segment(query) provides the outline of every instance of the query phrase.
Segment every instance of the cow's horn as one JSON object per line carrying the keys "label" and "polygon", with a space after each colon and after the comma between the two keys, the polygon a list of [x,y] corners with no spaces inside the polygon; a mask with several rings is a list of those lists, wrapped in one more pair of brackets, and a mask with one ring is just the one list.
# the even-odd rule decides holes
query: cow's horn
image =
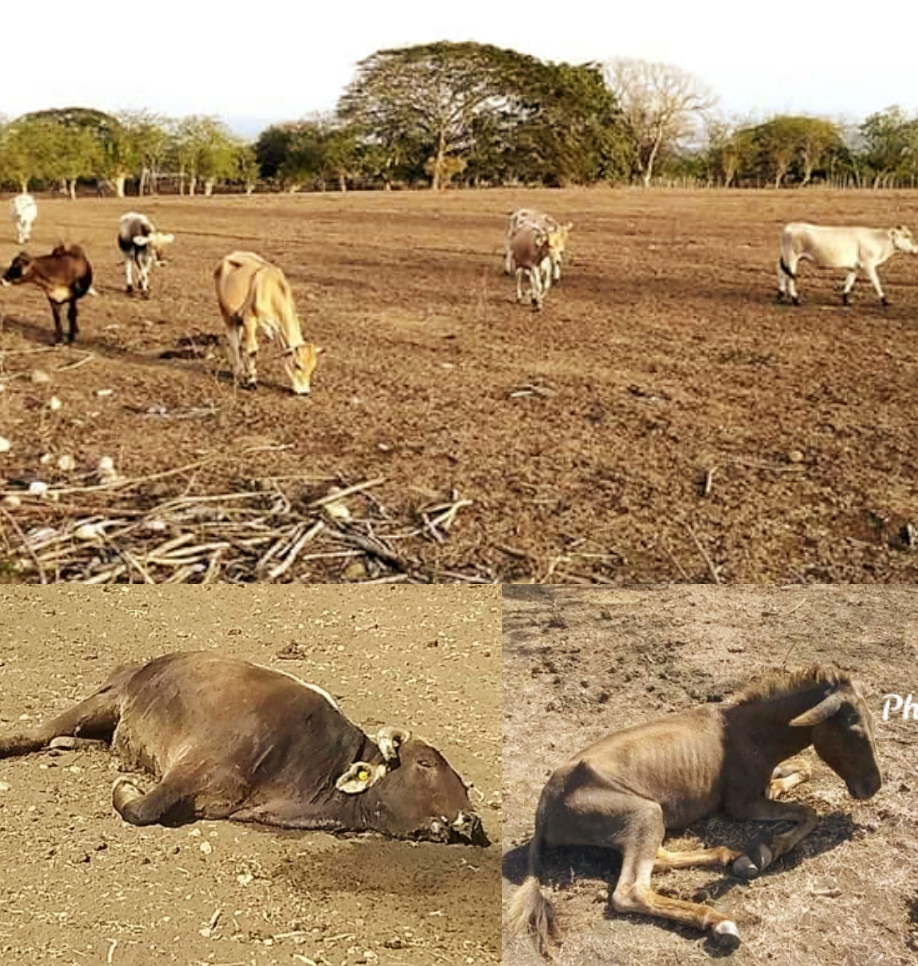
{"label": "cow's horn", "polygon": [[383,764],[372,765],[366,762],[357,761],[349,769],[338,778],[335,784],[336,789],[348,794],[357,794],[365,791],[387,774],[387,767]]}
{"label": "cow's horn", "polygon": [[410,738],[410,732],[406,730],[394,727],[386,727],[379,730],[375,740],[387,762],[398,758],[398,746],[406,741]]}

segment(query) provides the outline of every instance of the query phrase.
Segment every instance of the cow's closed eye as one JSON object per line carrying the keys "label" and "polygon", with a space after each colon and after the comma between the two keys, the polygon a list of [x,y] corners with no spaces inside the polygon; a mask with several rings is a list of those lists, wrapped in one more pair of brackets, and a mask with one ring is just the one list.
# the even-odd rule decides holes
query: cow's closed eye
{"label": "cow's closed eye", "polygon": [[422,758],[416,760],[419,767],[428,768],[432,768],[433,764],[430,760]]}

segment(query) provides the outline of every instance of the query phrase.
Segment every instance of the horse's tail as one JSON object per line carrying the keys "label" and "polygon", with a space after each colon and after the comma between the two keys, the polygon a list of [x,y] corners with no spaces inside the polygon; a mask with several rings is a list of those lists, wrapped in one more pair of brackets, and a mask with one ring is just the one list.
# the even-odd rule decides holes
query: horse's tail
{"label": "horse's tail", "polygon": [[511,899],[508,910],[508,923],[511,933],[518,934],[527,931],[532,935],[541,955],[550,958],[552,948],[560,943],[560,935],[553,906],[541,891],[542,851],[544,847],[544,827],[547,809],[548,787],[542,793],[537,811],[535,829],[529,848],[528,873],[523,883]]}

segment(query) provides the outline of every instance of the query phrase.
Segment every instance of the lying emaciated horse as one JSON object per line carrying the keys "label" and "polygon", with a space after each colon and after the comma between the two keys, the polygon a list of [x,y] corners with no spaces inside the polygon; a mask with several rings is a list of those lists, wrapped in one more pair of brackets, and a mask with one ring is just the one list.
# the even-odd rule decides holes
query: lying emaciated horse
{"label": "lying emaciated horse", "polygon": [[[623,854],[622,869],[611,900],[616,911],[653,914],[738,939],[736,923],[709,906],[662,896],[651,889],[651,872],[672,868],[731,865],[734,875],[751,879],[791,849],[817,825],[817,813],[804,805],[777,801],[774,797],[809,777],[807,765],[776,767],[809,746],[844,780],[853,798],[870,799],[881,787],[871,713],[857,684],[844,672],[816,665],[807,671],[779,673],[723,705],[710,705],[614,733],[587,748],[553,773],[540,796],[529,854],[528,876],[510,903],[509,924],[514,933],[530,929],[544,955],[559,938],[553,908],[540,889],[544,849],[557,846],[606,846]],[[662,847],[666,828],[681,828],[720,810],[735,819],[794,822],[793,828],[741,853],[723,846],[673,854]]]}

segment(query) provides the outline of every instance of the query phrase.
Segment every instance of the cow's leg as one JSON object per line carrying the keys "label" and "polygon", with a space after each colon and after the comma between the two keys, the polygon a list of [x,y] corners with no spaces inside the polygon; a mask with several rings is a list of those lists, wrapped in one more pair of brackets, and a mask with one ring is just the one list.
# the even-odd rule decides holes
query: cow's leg
{"label": "cow's leg", "polygon": [[543,294],[542,285],[542,270],[541,263],[540,263],[529,268],[530,299],[534,311],[539,311],[542,307]]}
{"label": "cow's leg", "polygon": [[150,261],[148,257],[144,256],[140,260],[138,264],[138,277],[139,289],[143,297],[149,298],[149,281]]}
{"label": "cow's leg", "polygon": [[62,307],[60,302],[50,301],[51,310],[53,315],[55,336],[54,341],[57,344],[63,342],[63,330],[61,317]]}
{"label": "cow's leg", "polygon": [[[110,743],[120,715],[120,691],[117,687],[118,679],[114,677],[109,683],[88,698],[48,722],[28,731],[0,738],[0,758],[12,757],[42,750],[53,745],[60,748],[68,748],[68,742],[54,742],[59,738],[85,738],[99,740]],[[133,673],[133,668],[118,673]]]}
{"label": "cow's leg", "polygon": [[522,281],[523,274],[526,270],[517,265],[516,269],[517,293],[517,302],[520,303],[523,301]]}
{"label": "cow's leg", "polygon": [[258,324],[256,319],[249,319],[244,322],[242,328],[242,346],[243,376],[245,385],[251,388],[255,388],[257,384],[257,357],[258,347],[257,336]]}
{"label": "cow's leg", "polygon": [[817,825],[817,814],[809,807],[796,803],[787,803],[763,798],[750,801],[727,801],[725,810],[733,818],[758,821],[787,821],[795,823],[791,830],[775,836],[766,842],[757,843],[733,863],[733,873],[744,878],[754,878],[781,856],[789,851]]}
{"label": "cow's leg", "polygon": [[133,293],[133,260],[130,256],[126,255],[124,257],[124,264],[126,284],[126,291],[129,295]]}
{"label": "cow's leg", "polygon": [[[857,268],[849,270],[843,287],[842,298],[843,305],[848,306],[850,303],[850,293],[855,283],[857,275]],[[882,297],[882,290],[880,290],[880,294]],[[880,284],[877,281],[876,285]]]}
{"label": "cow's leg", "polygon": [[125,821],[133,825],[144,826],[155,824],[179,824],[195,817],[194,794],[199,785],[189,773],[174,770],[167,773],[153,789],[146,793],[142,792],[129,777],[120,776],[113,784],[112,793],[113,806]]}
{"label": "cow's leg", "polygon": [[881,285],[876,267],[871,265],[864,268],[865,273],[872,283],[877,294],[880,299],[881,303],[884,307],[889,304]]}
{"label": "cow's leg", "polygon": [[77,300],[73,299],[68,304],[68,342],[73,344],[78,333],[78,321],[77,323],[78,311]]}

